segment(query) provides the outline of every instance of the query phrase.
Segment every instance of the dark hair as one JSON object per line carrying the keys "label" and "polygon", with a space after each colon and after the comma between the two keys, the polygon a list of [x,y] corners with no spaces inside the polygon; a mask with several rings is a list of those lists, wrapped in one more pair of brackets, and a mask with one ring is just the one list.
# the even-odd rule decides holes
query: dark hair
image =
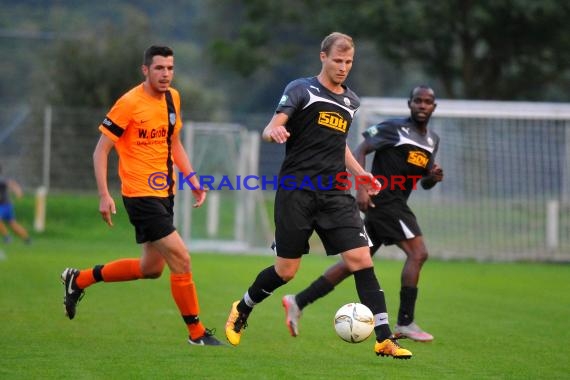
{"label": "dark hair", "polygon": [[166,46],[162,46],[152,45],[144,51],[143,60],[143,65],[148,66],[152,64],[153,57],[159,55],[157,56],[169,57],[174,55],[173,51],[170,47]]}
{"label": "dark hair", "polygon": [[338,32],[333,32],[324,38],[321,44],[321,51],[328,55],[333,46],[338,43],[338,48],[343,52],[347,50],[352,49],[355,47],[352,37],[348,35]]}
{"label": "dark hair", "polygon": [[415,87],[411,90],[409,96],[409,100],[412,100],[416,91],[422,89],[427,90],[432,92],[434,98],[435,100],[435,93],[433,89],[430,86],[423,84]]}

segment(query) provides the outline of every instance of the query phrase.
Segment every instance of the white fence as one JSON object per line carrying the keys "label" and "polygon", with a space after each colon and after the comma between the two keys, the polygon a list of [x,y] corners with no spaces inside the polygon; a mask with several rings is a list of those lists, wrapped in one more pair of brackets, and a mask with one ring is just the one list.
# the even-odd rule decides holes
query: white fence
{"label": "white fence", "polygon": [[[412,194],[410,202],[419,219],[432,257],[489,260],[517,260],[570,261],[570,104],[438,100],[438,106],[429,125],[442,136],[438,161],[445,171],[445,181],[430,191],[419,190]],[[0,161],[4,174],[18,179],[29,194],[46,185],[52,192],[95,192],[91,155],[99,135],[97,128],[107,110],[59,108],[35,109],[28,106],[0,106]],[[210,191],[208,203],[202,208],[193,211],[190,191],[178,192],[177,225],[192,249],[250,252],[259,250],[270,253],[267,247],[273,235],[272,208],[273,194],[267,191],[233,190]],[[277,174],[283,152],[272,144],[260,143],[258,131],[235,124],[190,123],[184,129],[191,131],[185,137],[197,173],[217,176],[226,175],[254,174],[260,171],[259,162],[264,162],[263,174]],[[361,140],[360,133],[365,127],[389,117],[408,116],[407,99],[364,98],[348,143],[353,147]],[[119,184],[116,174],[116,159],[110,159],[110,186],[118,194]],[[397,249],[383,248],[380,255],[402,256]]]}

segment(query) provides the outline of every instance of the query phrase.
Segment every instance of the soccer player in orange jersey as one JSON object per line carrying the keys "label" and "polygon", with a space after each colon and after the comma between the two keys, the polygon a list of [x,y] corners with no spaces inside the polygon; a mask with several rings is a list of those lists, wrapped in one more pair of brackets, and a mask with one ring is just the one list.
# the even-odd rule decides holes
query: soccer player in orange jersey
{"label": "soccer player in orange jersey", "polygon": [[99,127],[101,135],[93,155],[95,175],[100,200],[99,208],[103,221],[112,226],[112,215],[116,213],[115,203],[109,192],[107,182],[108,155],[114,147],[119,157],[119,172],[123,202],[135,230],[136,240],[142,247],[142,257],[121,259],[82,270],[66,268],[61,276],[64,287],[64,303],[66,314],[71,320],[75,317],[77,304],[84,294],[86,288],[98,282],[113,282],[160,278],[166,263],[170,270],[171,293],[187,327],[189,336],[188,343],[195,345],[221,345],[210,329],[205,328],[199,318],[199,306],[196,287],[192,277],[190,257],[184,242],[173,225],[173,203],[175,188],[173,171],[175,165],[184,176],[190,178],[195,199],[194,207],[200,207],[206,199],[206,190],[201,188],[195,177],[189,177],[194,171],[180,139],[182,124],[180,113],[180,95],[171,85],[174,74],[174,55],[171,48],[164,46],[151,46],[144,53],[142,70],[145,80],[118,99]]}

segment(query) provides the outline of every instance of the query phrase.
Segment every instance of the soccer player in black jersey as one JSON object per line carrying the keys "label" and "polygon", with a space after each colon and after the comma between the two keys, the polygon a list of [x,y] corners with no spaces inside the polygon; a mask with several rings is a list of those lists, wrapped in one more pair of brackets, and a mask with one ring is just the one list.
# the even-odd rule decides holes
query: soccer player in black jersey
{"label": "soccer player in black jersey", "polygon": [[[378,194],[371,197],[361,189],[357,189],[357,202],[361,211],[365,212],[365,224],[366,230],[373,244],[371,251],[372,255],[383,245],[395,244],[404,251],[407,257],[401,275],[400,306],[397,323],[394,329],[396,337],[406,337],[416,341],[431,341],[434,337],[420,328],[414,321],[414,312],[418,290],[417,286],[422,265],[427,260],[428,254],[419,225],[414,214],[407,204],[410,193],[416,186],[420,178],[422,187],[428,190],[443,179],[443,170],[434,162],[439,145],[439,136],[427,128],[429,120],[436,107],[434,91],[430,87],[421,85],[411,91],[408,103],[411,115],[407,118],[390,119],[368,128],[363,134],[365,140],[355,149],[355,157],[361,166],[365,167],[366,154],[375,152],[371,171],[382,182],[382,189]],[[339,262],[331,267],[308,287],[296,295],[287,295],[282,298],[286,313],[286,322],[292,336],[298,336],[299,321],[303,308],[332,291],[336,285],[352,274],[344,262]]]}
{"label": "soccer player in black jersey", "polygon": [[411,352],[399,346],[390,329],[384,295],[375,274],[369,248],[369,241],[364,230],[355,199],[343,185],[342,176],[348,169],[352,175],[367,179],[369,184],[361,187],[368,193],[377,194],[380,185],[371,177],[355,159],[346,143],[347,134],[354,115],[360,104],[358,96],[343,84],[351,70],[354,54],[354,44],[351,37],[337,32],[329,35],[322,41],[320,55],[322,69],[316,77],[296,79],[287,85],[271,120],[263,131],[264,140],[277,143],[286,143],[286,155],[279,174],[279,185],[275,200],[275,263],[261,271],[241,299],[233,303],[225,328],[227,340],[234,346],[239,344],[249,316],[253,308],[294,277],[298,269],[303,255],[309,252],[309,238],[315,230],[329,255],[340,254],[348,271],[354,275],[356,287],[361,302],[370,308],[375,317],[376,342],[374,348],[375,354],[407,360],[412,356]]}

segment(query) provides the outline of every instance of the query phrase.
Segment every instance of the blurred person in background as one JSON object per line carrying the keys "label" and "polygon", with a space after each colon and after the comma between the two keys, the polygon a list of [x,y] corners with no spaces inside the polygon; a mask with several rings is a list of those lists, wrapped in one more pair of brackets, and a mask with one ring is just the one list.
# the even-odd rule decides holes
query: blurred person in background
{"label": "blurred person in background", "polygon": [[10,193],[14,194],[17,198],[22,198],[24,192],[18,182],[13,179],[2,176],[2,168],[0,165],[0,233],[5,243],[11,243],[11,236],[8,227],[20,238],[27,244],[31,243],[30,237],[26,229],[17,221],[13,204],[10,197]]}

